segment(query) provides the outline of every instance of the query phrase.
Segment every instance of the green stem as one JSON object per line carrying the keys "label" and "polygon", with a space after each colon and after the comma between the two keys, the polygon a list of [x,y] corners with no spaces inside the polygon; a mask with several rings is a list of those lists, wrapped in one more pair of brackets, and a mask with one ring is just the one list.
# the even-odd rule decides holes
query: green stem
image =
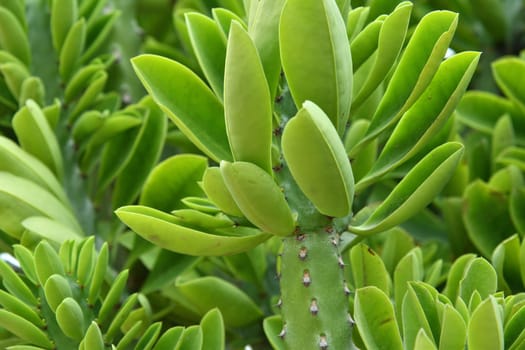
{"label": "green stem", "polygon": [[351,338],[352,326],[348,311],[348,296],[350,292],[343,277],[344,267],[338,250],[339,236],[330,226],[313,232],[301,233],[295,236],[285,238],[283,242],[283,249],[280,261],[281,308],[283,319],[283,330],[280,335],[288,349],[312,350],[335,349],[353,349]]}

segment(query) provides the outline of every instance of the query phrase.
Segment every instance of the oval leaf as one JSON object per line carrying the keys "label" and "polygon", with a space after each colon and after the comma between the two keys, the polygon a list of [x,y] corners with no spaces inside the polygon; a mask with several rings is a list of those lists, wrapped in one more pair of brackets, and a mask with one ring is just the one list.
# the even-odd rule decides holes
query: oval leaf
{"label": "oval leaf", "polygon": [[178,127],[196,146],[213,159],[217,161],[223,160],[231,160],[231,154],[226,133],[223,107],[218,99],[204,83],[189,69],[181,64],[163,57],[152,55],[142,55],[132,59],[133,66],[146,89],[156,102],[170,117]]}
{"label": "oval leaf", "polygon": [[199,256],[215,256],[233,254],[243,252],[256,246],[272,236],[269,234],[261,233],[260,231],[237,227],[235,230],[241,231],[241,236],[228,236],[206,233],[185,227],[180,225],[174,216],[165,213],[151,208],[140,206],[127,206],[118,209],[116,213],[119,218],[135,232],[151,242],[165,249],[184,254]]}
{"label": "oval leaf", "polygon": [[335,2],[330,0],[288,0],[283,9],[280,22],[279,38],[282,63],[289,87],[296,105],[301,106],[305,100],[313,101],[325,111],[341,136],[344,132],[350,109],[353,79],[351,54],[344,21]]}
{"label": "oval leaf", "polygon": [[431,202],[442,189],[451,177],[461,158],[463,153],[463,146],[456,142],[449,142],[436,148],[421,160],[403,179],[392,191],[388,197],[380,205],[364,223],[358,226],[349,226],[350,231],[357,234],[370,234],[384,231],[401,223],[418,212]]}
{"label": "oval leaf", "polygon": [[253,163],[271,174],[272,114],[272,109],[270,93],[262,64],[255,46],[248,34],[238,23],[234,21],[230,30],[226,55],[226,64],[224,82],[224,103],[227,133],[233,156],[236,161],[244,161]]}

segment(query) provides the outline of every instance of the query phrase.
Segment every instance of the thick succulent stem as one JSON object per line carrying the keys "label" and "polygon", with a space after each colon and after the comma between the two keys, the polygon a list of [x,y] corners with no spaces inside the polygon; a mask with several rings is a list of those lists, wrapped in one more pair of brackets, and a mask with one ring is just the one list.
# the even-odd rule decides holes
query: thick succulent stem
{"label": "thick succulent stem", "polygon": [[337,244],[340,236],[330,227],[326,227],[313,232],[301,233],[284,239],[279,271],[281,290],[281,305],[283,320],[283,329],[280,335],[288,349],[312,350],[337,349],[352,349],[351,333],[352,327],[348,312],[348,297],[349,291],[343,276],[344,265],[339,254]]}

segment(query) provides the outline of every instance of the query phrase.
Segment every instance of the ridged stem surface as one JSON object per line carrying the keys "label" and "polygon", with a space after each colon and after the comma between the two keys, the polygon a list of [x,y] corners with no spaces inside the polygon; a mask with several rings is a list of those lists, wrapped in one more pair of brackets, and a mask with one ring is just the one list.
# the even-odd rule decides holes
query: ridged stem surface
{"label": "ridged stem surface", "polygon": [[280,335],[288,349],[312,350],[337,349],[352,349],[351,334],[352,328],[348,312],[348,297],[349,291],[343,276],[344,265],[340,257],[337,245],[339,238],[330,226],[313,232],[299,233],[295,236],[288,237],[284,239],[279,271],[281,290],[281,307],[283,319],[283,330]]}

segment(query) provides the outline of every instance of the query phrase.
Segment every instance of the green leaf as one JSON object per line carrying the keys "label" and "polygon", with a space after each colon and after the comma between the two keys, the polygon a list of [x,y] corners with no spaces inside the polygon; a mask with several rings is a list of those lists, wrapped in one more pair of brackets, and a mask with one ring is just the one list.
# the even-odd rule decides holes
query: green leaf
{"label": "green leaf", "polygon": [[185,227],[180,225],[175,216],[150,208],[142,206],[125,206],[116,211],[117,216],[134,231],[151,242],[165,249],[184,254],[199,256],[209,256],[233,254],[242,252],[251,249],[271,237],[270,234],[262,233],[258,230],[240,227],[235,228],[228,231],[220,231],[227,235],[222,235],[218,232],[206,233]]}
{"label": "green leaf", "polygon": [[459,312],[454,309],[451,305],[445,304],[442,319],[441,332],[439,346],[439,350],[464,350],[467,338],[467,328],[465,322]]}
{"label": "green leaf", "polygon": [[515,291],[520,291],[523,287],[521,279],[520,252],[520,240],[518,235],[513,235],[500,243],[493,252],[491,260],[493,266],[496,271],[498,280],[498,290],[501,290],[510,295]]}
{"label": "green leaf", "polygon": [[475,254],[464,254],[456,259],[451,266],[448,274],[447,283],[442,293],[450,299],[450,300],[455,301],[459,297],[460,283],[464,275],[465,271],[467,267],[470,263],[476,256]]}
{"label": "green leaf", "polygon": [[420,329],[418,333],[415,340],[414,350],[433,350],[437,349],[434,343],[429,337],[423,329]]}
{"label": "green leaf", "polygon": [[80,241],[83,237],[82,232],[74,230],[70,227],[56,220],[41,216],[32,216],[25,219],[21,222],[22,226],[28,231],[48,240],[58,243],[62,243],[68,240]]}
{"label": "green leaf", "polygon": [[159,56],[151,55],[141,55],[131,60],[136,72],[146,89],[156,102],[170,117],[181,131],[201,150],[216,161],[225,160],[232,160],[231,153],[227,138],[223,107],[220,101],[202,81],[190,70],[181,64]]}
{"label": "green leaf", "polygon": [[503,150],[496,159],[496,163],[503,165],[514,165],[521,169],[522,171],[525,170],[525,149],[520,147],[514,147],[510,146]]}
{"label": "green leaf", "polygon": [[276,235],[283,236],[287,236],[293,234],[296,226],[294,217],[283,193],[281,189],[271,176],[262,169],[252,163],[239,161],[231,163],[222,161],[220,165],[221,174],[228,189],[236,203],[246,218],[253,224],[263,231]]}
{"label": "green leaf", "polygon": [[0,47],[10,52],[27,66],[29,66],[31,59],[31,54],[29,41],[26,33],[23,27],[14,14],[2,6],[0,9]]}
{"label": "green leaf", "polygon": [[384,231],[397,225],[408,219],[429,204],[442,189],[452,175],[463,154],[463,146],[456,142],[449,142],[434,149],[420,161],[416,165],[401,181],[392,191],[388,197],[376,208],[368,219],[363,223],[358,226],[349,225],[349,231],[358,234],[370,234]]}
{"label": "green leaf", "polygon": [[495,164],[499,154],[507,148],[515,145],[515,137],[514,128],[510,116],[506,114],[499,118],[499,119],[495,125],[493,131],[491,143],[492,150],[491,151],[491,158],[493,162],[492,169],[494,170],[498,169],[497,165]]}
{"label": "green leaf", "polygon": [[60,183],[50,170],[40,161],[36,158],[23,150],[13,141],[3,136],[0,136],[0,171],[5,171],[17,176],[27,179],[48,190],[61,200],[65,204],[69,203],[67,197]]}
{"label": "green leaf", "polygon": [[233,12],[223,8],[212,8],[212,16],[224,34],[224,38],[227,37],[230,30],[231,23],[234,21],[238,22],[246,29],[243,19]]}
{"label": "green leaf", "polygon": [[208,17],[196,12],[187,12],[185,17],[189,35],[194,52],[204,74],[213,90],[219,99],[223,99],[224,75],[226,54],[226,42],[224,34],[215,22]]}
{"label": "green leaf", "polygon": [[164,144],[167,128],[167,122],[165,116],[160,109],[156,107],[151,99],[148,98],[141,103],[150,108],[148,113],[146,113],[144,121],[131,150],[130,158],[121,171],[116,181],[112,199],[113,209],[133,202],[141,191],[142,186],[160,157]]}
{"label": "green leaf", "polygon": [[408,282],[413,281],[420,281],[423,279],[424,273],[421,248],[417,247],[413,249],[400,260],[394,272],[394,294],[396,309],[396,316],[400,325],[402,322],[402,311],[403,299],[408,289]]}
{"label": "green leaf", "polygon": [[29,100],[23,108],[18,111],[13,118],[12,124],[20,144],[23,149],[37,158],[41,161],[56,175],[58,179],[61,179],[63,174],[63,163],[61,151],[56,137],[40,107],[34,101]]}
{"label": "green leaf", "polygon": [[32,344],[40,346],[46,349],[50,349],[53,347],[53,343],[49,339],[44,331],[34,325],[29,321],[4,309],[0,309],[0,326],[20,338]]}
{"label": "green leaf", "polygon": [[159,210],[167,212],[185,207],[180,200],[186,197],[200,195],[202,191],[197,183],[201,180],[207,167],[207,162],[206,158],[201,156],[188,154],[182,154],[168,158],[156,166],[150,173],[144,184],[141,195],[140,204],[145,206],[149,206]]}
{"label": "green leaf", "polygon": [[504,350],[504,345],[503,322],[501,318],[501,310],[494,297],[489,296],[473,311],[468,327],[468,346],[469,350]]}
{"label": "green leaf", "polygon": [[81,63],[87,63],[92,59],[108,40],[116,21],[120,15],[120,10],[113,10],[106,14],[99,16],[94,16],[94,21],[87,21],[88,27],[86,42],[86,49],[81,58]]}
{"label": "green leaf", "polygon": [[202,349],[224,350],[225,342],[225,334],[224,323],[221,312],[217,309],[211,309],[202,319],[200,325],[202,329],[203,337]]}
{"label": "green leaf", "polygon": [[175,350],[187,350],[202,349],[203,339],[203,332],[201,326],[191,326],[186,328],[183,333],[180,339],[175,348]]}
{"label": "green leaf", "polygon": [[282,316],[278,315],[268,317],[263,320],[263,328],[266,336],[268,340],[272,346],[275,350],[285,350],[285,345],[282,339],[279,335],[283,328]]}
{"label": "green leaf", "polygon": [[34,216],[44,216],[57,221],[65,225],[76,232],[83,232],[76,219],[67,207],[45,189],[28,180],[0,171],[0,228],[10,235],[15,237],[19,237],[23,234],[24,229],[21,223],[24,219]]}
{"label": "green leaf", "polygon": [[430,83],[441,62],[450,43],[457,24],[458,15],[448,11],[434,11],[423,17],[417,26],[409,42],[391,79],[381,103],[375,113],[363,143],[375,137],[398,120],[422,94]]}
{"label": "green leaf", "polygon": [[188,301],[192,303],[198,312],[203,315],[213,308],[218,308],[223,316],[226,327],[240,327],[251,323],[259,319],[263,316],[262,312],[258,307],[243,291],[231,284],[217,277],[210,277],[199,278],[178,284],[175,287]]}
{"label": "green leaf", "polygon": [[375,286],[369,286],[363,288],[357,289],[355,299],[355,306],[354,317],[361,336],[368,349],[379,349],[390,350],[403,349],[403,345],[394,313],[393,307],[387,295]]}
{"label": "green leaf", "polygon": [[509,214],[508,197],[499,191],[479,180],[470,183],[464,193],[464,201],[463,218],[467,232],[471,240],[484,256],[489,257],[500,242],[511,235],[515,232]]}
{"label": "green leaf", "polygon": [[495,269],[491,266],[489,262],[482,258],[478,257],[473,259],[466,265],[464,273],[459,285],[459,295],[467,304],[470,300],[472,295],[476,290],[480,295],[483,300],[497,291],[497,275]]}
{"label": "green leaf", "polygon": [[491,93],[480,91],[467,91],[458,106],[457,111],[457,117],[460,122],[476,130],[481,131],[486,134],[492,134],[494,128],[500,117],[506,114],[510,115],[517,133],[522,139],[524,134],[520,134],[519,126],[524,124],[515,122],[520,118],[517,114],[515,106],[507,99]]}
{"label": "green leaf", "polygon": [[525,188],[521,187],[519,188],[515,188],[511,191],[510,200],[510,206],[509,208],[511,219],[518,232],[523,235],[525,232],[525,218],[522,214],[525,210]]}
{"label": "green leaf", "polygon": [[493,74],[495,79],[499,86],[505,94],[512,101],[519,106],[522,112],[525,113],[525,92],[523,89],[522,83],[525,79],[525,61],[516,57],[506,57],[508,58],[503,58],[496,61],[492,64]]}
{"label": "green leaf", "polygon": [[51,12],[50,16],[52,40],[56,52],[60,52],[68,34],[78,17],[78,6],[76,1],[62,0],[53,0],[51,3]]}
{"label": "green leaf", "polygon": [[431,328],[427,313],[430,313],[435,306],[430,304],[430,308],[425,308],[429,306],[425,302],[424,306],[415,291],[413,283],[409,283],[407,292],[404,297],[402,302],[403,336],[406,348],[410,349],[414,348],[419,331],[422,330],[433,340]]}
{"label": "green leaf", "polygon": [[178,327],[173,327],[164,332],[161,336],[153,349],[156,350],[173,350],[175,345],[176,347],[181,338],[184,331],[184,327],[180,326],[176,326]]}
{"label": "green leaf", "polygon": [[279,20],[285,0],[260,0],[258,3],[256,12],[253,19],[249,24],[248,32],[254,43],[258,51],[264,70],[272,98],[275,96],[279,81],[281,70],[281,63],[278,37],[279,25]]}
{"label": "green leaf", "polygon": [[402,2],[390,15],[385,18],[380,30],[378,38],[377,49],[373,65],[368,74],[367,78],[354,98],[352,102],[352,109],[358,109],[389,74],[396,61],[404,43],[412,8],[412,3],[408,2]]}
{"label": "green leaf", "polygon": [[335,2],[330,0],[288,0],[283,9],[280,22],[279,39],[281,50],[281,60],[289,87],[296,105],[300,108],[305,100],[313,101],[327,114],[341,136],[344,132],[349,115],[352,92],[352,60],[344,22]]}
{"label": "green leaf", "polygon": [[350,251],[350,266],[351,266],[355,289],[367,286],[375,286],[382,290],[386,295],[390,295],[391,282],[390,277],[380,256],[375,253],[371,248],[361,243],[353,247]]}
{"label": "green leaf", "polygon": [[363,186],[376,180],[383,175],[417,154],[439,131],[445,124],[456,107],[472,76],[479,60],[479,53],[473,52],[465,52],[456,55],[444,61],[440,66],[430,84],[413,106],[403,115],[387,142],[370,172],[357,186]]}
{"label": "green leaf", "polygon": [[345,217],[351,210],[354,194],[354,180],[351,166],[343,144],[338,136],[337,131],[328,118],[327,114],[315,104],[309,101],[305,101],[302,107],[298,112],[286,125],[282,137],[282,151],[287,164],[295,180],[302,191],[322,214],[335,217]]}
{"label": "green leaf", "polygon": [[77,68],[80,63],[80,58],[85,46],[86,34],[86,24],[84,18],[81,18],[73,24],[67,35],[60,51],[59,60],[59,72],[63,81],[68,81]]}
{"label": "green leaf", "polygon": [[515,343],[519,343],[520,338],[523,338],[523,333],[524,335],[525,330],[523,326],[525,323],[525,307],[522,305],[519,310],[514,313],[507,322],[504,327],[504,343],[506,344],[506,348],[513,348],[508,346]]}
{"label": "green leaf", "polygon": [[224,103],[227,133],[233,156],[236,161],[244,161],[253,163],[267,172],[272,174],[271,163],[272,123],[272,109],[271,98],[263,67],[256,48],[248,33],[236,22],[231,25],[228,41],[224,82]]}

